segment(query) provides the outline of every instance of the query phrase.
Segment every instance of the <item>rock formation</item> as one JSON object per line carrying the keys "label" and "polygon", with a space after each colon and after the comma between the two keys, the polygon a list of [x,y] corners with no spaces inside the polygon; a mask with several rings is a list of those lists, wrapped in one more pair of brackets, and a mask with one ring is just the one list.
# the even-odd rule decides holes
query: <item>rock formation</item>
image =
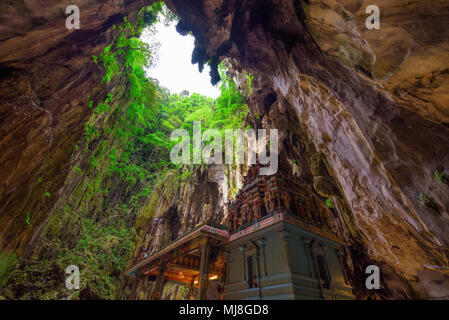
{"label": "rock formation", "polygon": [[[435,298],[447,296],[447,274],[425,269],[425,265],[449,266],[449,184],[435,178],[435,172],[449,171],[449,5],[445,0],[429,1],[297,0],[169,0],[166,5],[181,18],[178,29],[180,33],[192,32],[197,41],[192,60],[201,66],[209,62],[213,67],[226,57],[231,60],[235,77],[247,88],[245,73],[254,75],[252,90],[245,92],[251,112],[248,121],[258,127],[281,128],[281,157],[293,174],[299,175],[311,194],[324,200],[331,197],[336,205],[335,221],[347,244],[347,268],[358,298],[367,298],[370,294],[364,286],[366,265],[375,264],[381,268],[383,288],[375,294],[381,298]],[[92,219],[103,217],[106,207],[102,200],[80,203],[89,184],[73,175],[73,167],[88,163],[88,158],[75,148],[92,113],[88,100],[103,101],[107,92],[101,82],[102,72],[92,61],[119,33],[111,27],[125,16],[134,17],[140,8],[153,2],[140,0],[77,1],[81,11],[81,30],[65,29],[65,4],[61,1],[28,0],[0,4],[0,165],[0,287],[18,262],[24,268],[30,259],[52,258],[51,244],[43,240],[50,232],[51,219],[62,219],[58,240],[67,243],[77,238],[79,224],[63,214],[65,207],[92,211]],[[146,200],[154,215],[138,218],[127,216],[124,223],[129,228],[136,227],[136,253],[143,244],[155,248],[170,236],[161,232],[180,233],[197,223],[208,219],[221,220],[223,213],[219,200],[227,193],[211,172],[199,170],[192,178],[199,187],[194,191],[188,185],[171,183],[175,190],[155,192]],[[377,4],[381,13],[379,30],[367,30],[365,8],[370,4]],[[118,200],[134,195],[132,190],[120,190],[117,182],[110,181],[111,189],[118,192],[109,198],[111,208],[116,208]],[[130,279],[121,279],[122,299],[136,293]],[[94,120],[106,124],[111,119],[107,114]],[[32,225],[24,223],[27,212],[31,212]],[[161,218],[163,227],[156,226],[154,218]],[[37,283],[49,275],[41,274],[35,278]],[[118,88],[126,85],[118,81],[113,84]],[[98,141],[108,141],[106,133]],[[194,216],[200,210],[204,216]],[[20,298],[25,293],[15,292]]]}

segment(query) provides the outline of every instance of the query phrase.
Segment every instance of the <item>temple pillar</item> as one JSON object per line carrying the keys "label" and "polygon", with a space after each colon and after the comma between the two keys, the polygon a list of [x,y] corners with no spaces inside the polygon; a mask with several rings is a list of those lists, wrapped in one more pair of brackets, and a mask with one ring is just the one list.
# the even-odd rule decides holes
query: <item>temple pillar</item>
{"label": "temple pillar", "polygon": [[246,271],[245,264],[246,266],[245,256],[245,252],[246,246],[244,245],[239,248],[241,253],[242,264],[242,282],[245,282],[246,280]]}
{"label": "temple pillar", "polygon": [[164,277],[166,269],[166,262],[161,262],[160,266],[159,264],[158,276],[157,276],[152,295],[152,299],[156,300],[160,300],[162,293],[165,281]]}
{"label": "temple pillar", "polygon": [[141,269],[138,269],[136,272],[136,278],[133,284],[130,297],[131,300],[137,300],[141,283],[141,277],[142,277],[141,273]]}
{"label": "temple pillar", "polygon": [[311,249],[311,247],[313,240],[308,238],[302,238],[304,245],[307,257],[307,260],[311,277],[317,277],[315,268],[314,259],[314,255]]}
{"label": "temple pillar", "polygon": [[260,255],[261,265],[261,276],[266,277],[267,275],[266,263],[265,248],[265,242],[266,242],[264,238],[262,238],[257,241],[257,245],[260,247],[261,251]]}
{"label": "temple pillar", "polygon": [[289,235],[287,231],[283,230],[279,233],[280,236],[282,247],[284,258],[285,264],[283,264],[283,272],[290,272],[290,257],[288,245],[288,239]]}
{"label": "temple pillar", "polygon": [[226,262],[226,284],[229,284],[229,276],[228,276],[230,273],[230,269],[231,255],[229,251],[227,251],[225,252]]}
{"label": "temple pillar", "polygon": [[350,284],[349,281],[348,277],[345,271],[345,268],[343,263],[344,255],[343,250],[344,249],[340,248],[336,250],[336,254],[338,259],[339,264],[343,277],[345,284],[348,285]]}
{"label": "temple pillar", "polygon": [[[322,259],[325,259],[323,247],[315,240],[311,241],[309,246],[311,254],[312,254],[312,262],[314,266],[314,269],[315,275],[319,282],[319,286],[321,291],[321,298],[324,299],[326,298],[325,289],[323,281],[324,281],[323,277],[325,276],[322,272],[322,271],[328,273],[327,266],[322,266],[326,269],[321,270],[320,272],[319,259],[318,261],[320,254],[322,257]],[[330,279],[326,279],[329,280],[330,282]]]}
{"label": "temple pillar", "polygon": [[210,243],[206,240],[200,244],[199,248],[201,256],[200,265],[200,270],[198,279],[199,287],[197,294],[197,300],[205,300],[207,292],[209,281],[209,272],[210,248]]}
{"label": "temple pillar", "polygon": [[261,265],[260,267],[261,262],[260,255],[261,255],[260,251],[261,251],[259,246],[257,244],[256,247],[256,255],[257,273],[257,284],[259,296],[259,300],[262,300],[262,291],[260,279],[261,277]]}

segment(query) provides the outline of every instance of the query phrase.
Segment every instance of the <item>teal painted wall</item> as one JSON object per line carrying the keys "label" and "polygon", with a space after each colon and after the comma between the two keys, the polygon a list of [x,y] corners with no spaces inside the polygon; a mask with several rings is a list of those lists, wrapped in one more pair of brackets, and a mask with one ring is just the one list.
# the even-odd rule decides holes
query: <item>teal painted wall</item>
{"label": "teal painted wall", "polygon": [[[302,229],[287,223],[282,222],[262,230],[256,231],[249,235],[229,243],[225,247],[229,255],[228,269],[225,299],[344,299],[352,299],[351,289],[346,282],[337,251],[341,244],[321,236]],[[248,281],[248,256],[252,256],[253,274],[256,278],[260,270],[260,277],[257,282],[257,287],[251,289],[252,281]],[[321,272],[318,271],[316,259],[312,258],[311,252],[322,256],[325,262]],[[320,277],[324,269],[328,279],[329,289],[322,287]],[[266,248],[258,250],[255,244],[263,237]],[[304,239],[313,240],[311,251],[306,250],[308,246]],[[259,250],[259,265],[257,262],[256,255]],[[242,256],[241,247],[244,247],[244,256]]]}

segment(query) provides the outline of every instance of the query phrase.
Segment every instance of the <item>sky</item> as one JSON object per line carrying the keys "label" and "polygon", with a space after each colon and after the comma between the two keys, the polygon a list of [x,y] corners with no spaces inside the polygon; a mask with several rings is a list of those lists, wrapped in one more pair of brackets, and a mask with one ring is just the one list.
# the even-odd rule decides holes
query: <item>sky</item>
{"label": "sky", "polygon": [[180,93],[185,90],[191,93],[199,93],[205,96],[216,98],[221,94],[218,88],[213,86],[210,81],[210,67],[206,65],[202,73],[199,72],[198,65],[192,65],[191,58],[194,47],[194,37],[190,35],[182,36],[177,32],[174,23],[169,26],[165,26],[163,22],[154,25],[157,31],[153,38],[144,32],[141,39],[146,42],[151,43],[155,41],[159,42],[161,46],[158,51],[158,61],[156,65],[147,70],[149,76],[157,79],[162,86],[170,90],[171,93]]}

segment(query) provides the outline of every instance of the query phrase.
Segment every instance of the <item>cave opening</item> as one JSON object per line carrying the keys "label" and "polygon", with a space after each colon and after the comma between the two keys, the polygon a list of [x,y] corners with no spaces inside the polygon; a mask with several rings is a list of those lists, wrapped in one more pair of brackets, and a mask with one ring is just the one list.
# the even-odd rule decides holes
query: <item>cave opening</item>
{"label": "cave opening", "polygon": [[152,55],[150,58],[149,65],[146,69],[148,77],[156,80],[159,85],[167,89],[173,94],[188,95],[195,93],[215,99],[220,95],[220,91],[217,85],[212,85],[209,76],[211,68],[207,65],[200,69],[196,65],[192,63],[192,54],[195,48],[195,38],[191,32],[182,35],[176,30],[179,20],[165,5],[156,23],[147,26],[143,31],[139,39],[148,44]]}

